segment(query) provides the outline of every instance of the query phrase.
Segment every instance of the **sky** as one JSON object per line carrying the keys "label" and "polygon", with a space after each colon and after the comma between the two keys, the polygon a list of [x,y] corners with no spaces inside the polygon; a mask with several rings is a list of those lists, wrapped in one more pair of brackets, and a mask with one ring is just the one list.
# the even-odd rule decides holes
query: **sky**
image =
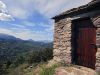
{"label": "sky", "polygon": [[31,40],[40,41],[46,40],[49,41],[53,41],[54,27],[54,20],[50,19],[53,17],[61,13],[62,12],[66,11],[72,8],[75,8],[82,5],[86,4],[92,0],[0,0],[0,33],[3,33],[15,36],[15,37],[20,38],[24,40],[33,39]]}

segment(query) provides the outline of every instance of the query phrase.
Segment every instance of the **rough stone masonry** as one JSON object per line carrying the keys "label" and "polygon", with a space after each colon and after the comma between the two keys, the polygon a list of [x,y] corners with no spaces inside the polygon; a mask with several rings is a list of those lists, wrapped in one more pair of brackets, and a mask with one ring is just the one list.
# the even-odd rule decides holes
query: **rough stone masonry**
{"label": "rough stone masonry", "polygon": [[[71,41],[72,37],[71,38],[72,34],[72,23],[71,18],[63,18],[65,19],[60,19],[60,20],[55,22],[55,27],[54,31],[55,29],[54,34],[54,50],[53,51],[54,55],[53,53],[54,57],[53,59],[56,63],[57,62],[68,64],[72,63],[72,55],[71,57],[72,53],[71,55],[72,51],[72,45],[71,47],[72,43]],[[95,66],[97,71],[100,71],[100,47],[97,48],[96,57],[96,62]],[[97,45],[100,46],[100,28],[97,28],[96,32],[97,34],[96,38],[97,36],[96,42],[97,40]]]}
{"label": "rough stone masonry", "polygon": [[71,22],[70,18],[64,18],[66,19],[62,19],[55,23],[55,28],[54,41],[54,59],[56,62],[67,63],[71,63]]}
{"label": "rough stone masonry", "polygon": [[52,59],[56,62],[64,63],[68,64],[72,63],[72,49],[73,51],[72,44],[72,34],[73,36],[72,31],[72,20],[75,19],[88,18],[86,17],[90,18],[93,23],[93,24],[96,28],[96,42],[97,50],[95,55],[96,57],[95,62],[96,60],[95,66],[96,70],[100,72],[100,0],[94,0],[85,5],[81,6],[77,8],[72,9],[64,12],[52,18],[55,19],[55,23],[54,36],[54,48],[53,52],[54,58]]}

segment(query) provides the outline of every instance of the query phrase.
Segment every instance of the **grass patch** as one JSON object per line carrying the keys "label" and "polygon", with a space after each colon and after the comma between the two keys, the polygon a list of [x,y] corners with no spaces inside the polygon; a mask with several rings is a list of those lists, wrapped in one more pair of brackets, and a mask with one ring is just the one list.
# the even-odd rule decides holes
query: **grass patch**
{"label": "grass patch", "polygon": [[[73,66],[75,65],[71,65],[62,63],[57,63],[54,65],[50,66],[46,65],[49,63],[42,62],[44,63],[41,63],[37,64],[39,63],[34,63],[30,65],[28,64],[23,64],[19,66],[14,69],[12,68],[13,69],[9,70],[11,72],[7,75],[54,75],[55,71],[56,68],[63,67],[68,67]],[[99,74],[100,75],[100,71]]]}
{"label": "grass patch", "polygon": [[55,68],[59,67],[57,65],[53,65],[53,66],[48,68],[44,67],[42,67],[42,69],[39,75],[54,75],[55,71]]}
{"label": "grass patch", "polygon": [[74,66],[72,65],[62,63],[58,63],[56,64],[55,64],[50,67],[46,67],[46,65],[42,66],[40,67],[42,67],[40,72],[39,75],[54,75],[55,71],[56,68],[59,67],[65,67]]}

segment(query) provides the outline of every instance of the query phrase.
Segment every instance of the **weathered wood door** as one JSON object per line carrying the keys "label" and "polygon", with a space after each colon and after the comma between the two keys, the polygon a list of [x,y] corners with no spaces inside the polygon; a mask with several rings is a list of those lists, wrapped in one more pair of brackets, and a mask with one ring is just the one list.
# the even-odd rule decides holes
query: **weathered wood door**
{"label": "weathered wood door", "polygon": [[86,19],[83,20],[75,21],[74,26],[74,46],[75,50],[74,55],[75,62],[78,66],[79,65],[95,69],[96,55],[96,29],[93,25],[91,21],[92,20]]}

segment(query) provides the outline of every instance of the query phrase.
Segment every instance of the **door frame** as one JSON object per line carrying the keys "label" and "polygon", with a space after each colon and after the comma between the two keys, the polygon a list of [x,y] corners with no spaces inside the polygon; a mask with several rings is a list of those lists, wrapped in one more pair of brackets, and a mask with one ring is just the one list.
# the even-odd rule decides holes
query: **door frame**
{"label": "door frame", "polygon": [[[83,18],[77,19],[76,20],[72,20],[72,41],[71,39],[72,45],[72,64],[76,64],[77,65],[75,57],[76,59],[77,57],[78,56],[74,54],[77,54],[75,53],[77,50],[76,51],[77,47],[75,34],[77,37],[78,35],[78,33],[75,33],[75,28],[77,28],[77,26],[75,24],[76,21],[86,20],[90,20],[92,22],[91,18],[87,17]],[[95,28],[96,28],[94,24],[92,24]]]}

